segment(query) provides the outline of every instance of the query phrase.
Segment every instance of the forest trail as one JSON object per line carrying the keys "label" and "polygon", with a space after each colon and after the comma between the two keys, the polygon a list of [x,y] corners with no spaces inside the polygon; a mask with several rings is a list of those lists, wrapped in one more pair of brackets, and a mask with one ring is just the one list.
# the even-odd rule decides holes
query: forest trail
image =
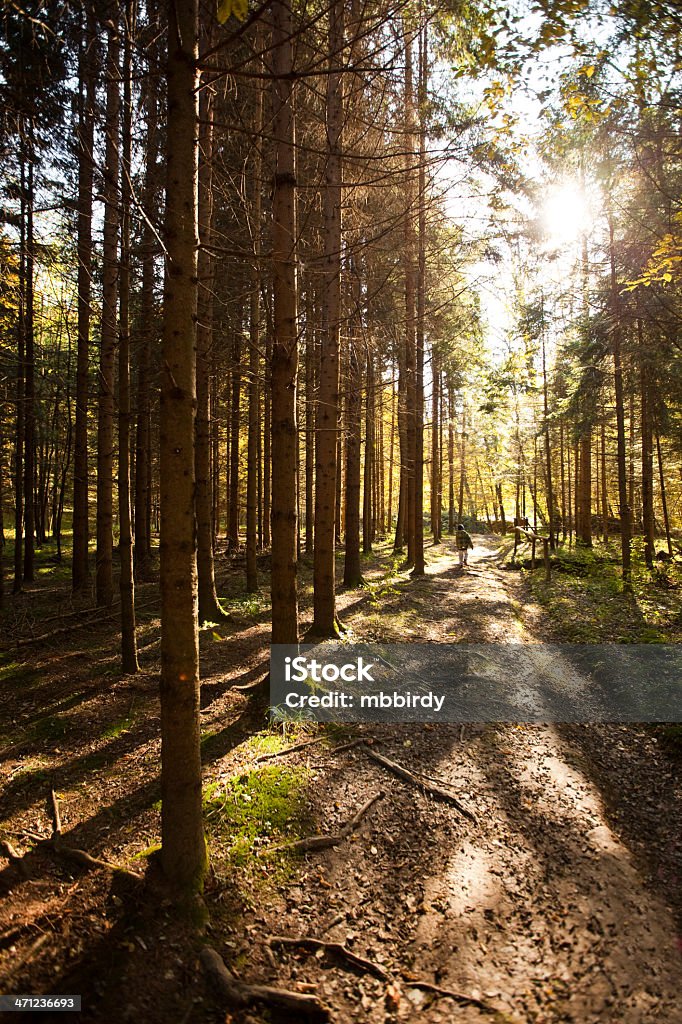
{"label": "forest trail", "polygon": [[[380,787],[388,793],[353,840],[328,853],[311,855],[298,883],[264,920],[275,932],[338,941],[387,968],[399,979],[397,987],[334,970],[321,972],[314,957],[287,952],[277,964],[280,983],[317,982],[339,1020],[457,1022],[465,1024],[492,1018],[482,1010],[408,986],[415,978],[481,1000],[501,1013],[498,1020],[550,1024],[562,1021],[637,1024],[679,1021],[682,964],[675,920],[662,895],[652,890],[645,866],[613,826],[598,779],[600,728],[493,724],[476,726],[366,727],[384,753],[414,771],[446,780],[479,818],[477,826],[466,821],[456,811],[412,790],[355,752],[331,760],[315,784],[328,793],[321,815],[342,820]],[[418,606],[423,624],[421,635],[408,626],[413,640],[536,642],[532,627],[537,610],[520,601],[518,580],[496,564],[497,541],[477,538],[468,569],[457,568],[455,552],[446,547],[433,549],[426,578],[409,581],[409,619]],[[383,610],[395,623],[398,608]]]}

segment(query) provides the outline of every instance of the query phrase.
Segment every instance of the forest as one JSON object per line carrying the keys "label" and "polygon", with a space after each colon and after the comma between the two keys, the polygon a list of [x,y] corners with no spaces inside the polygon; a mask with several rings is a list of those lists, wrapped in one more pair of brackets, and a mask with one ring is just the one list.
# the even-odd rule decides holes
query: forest
{"label": "forest", "polygon": [[[672,0],[2,0],[0,23],[0,1007],[43,1021],[70,1010],[92,1024],[314,1021],[676,1024],[682,988],[682,703],[676,650],[682,627],[682,12]],[[369,652],[378,666],[402,655],[419,667],[395,685],[418,687],[437,660],[468,649],[496,660],[491,686],[567,686],[577,702],[571,713],[452,714],[450,697],[411,697],[411,711],[389,719],[288,711],[275,689],[279,652]],[[620,678],[605,698],[586,665]],[[314,696],[334,676],[300,674]],[[671,665],[665,708],[657,700]]]}

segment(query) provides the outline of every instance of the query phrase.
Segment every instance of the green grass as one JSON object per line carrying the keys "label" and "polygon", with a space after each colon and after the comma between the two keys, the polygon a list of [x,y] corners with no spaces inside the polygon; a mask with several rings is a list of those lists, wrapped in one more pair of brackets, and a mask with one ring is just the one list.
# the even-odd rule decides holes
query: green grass
{"label": "green grass", "polygon": [[682,568],[675,563],[648,569],[643,559],[640,542],[633,543],[632,594],[624,593],[618,547],[612,542],[607,548],[600,544],[590,549],[578,546],[571,549],[560,547],[553,562],[552,581],[545,583],[541,559],[535,572],[527,571],[533,596],[545,607],[560,638],[566,642],[581,643],[615,642],[624,643],[650,643],[673,642],[679,639],[682,622]]}

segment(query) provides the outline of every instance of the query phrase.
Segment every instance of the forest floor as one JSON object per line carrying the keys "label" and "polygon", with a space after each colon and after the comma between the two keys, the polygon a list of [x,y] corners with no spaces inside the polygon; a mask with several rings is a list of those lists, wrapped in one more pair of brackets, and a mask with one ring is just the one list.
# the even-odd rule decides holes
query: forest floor
{"label": "forest floor", "polygon": [[[230,620],[202,628],[202,713],[206,819],[213,868],[205,893],[211,921],[207,939],[243,980],[316,993],[330,1008],[333,1021],[500,1022],[666,1024],[679,1021],[682,980],[682,786],[678,753],[654,727],[609,725],[368,725],[334,729],[267,726],[265,695],[248,687],[268,668],[267,602],[245,596],[228,581],[222,588]],[[257,1008],[226,1011],[203,976],[194,939],[176,923],[160,891],[100,865],[87,872],[38,841],[52,832],[50,789],[57,791],[65,843],[141,873],[159,841],[158,613],[153,587],[141,588],[141,675],[122,678],[117,667],[115,620],[89,619],[84,627],[6,652],[1,668],[0,835],[20,860],[6,859],[0,874],[0,993],[83,993],[83,1022],[257,1022],[300,1019]],[[450,541],[428,551],[427,576],[412,580],[385,547],[366,563],[366,588],[339,594],[341,619],[363,640],[531,644],[561,638],[562,622],[528,577],[501,565],[499,539],[478,537],[468,570],[460,570]],[[447,782],[478,822],[387,772],[359,747],[339,749],[355,737],[416,773]],[[378,793],[383,793],[350,836],[333,849],[297,855],[271,848],[314,834],[335,832]],[[21,597],[4,626],[27,635],[32,610],[42,599],[64,614],[57,585]],[[368,963],[353,965],[344,951],[278,945],[273,935],[338,943]],[[309,569],[302,572],[302,618],[310,612]],[[286,755],[286,747],[312,739],[319,741]]]}

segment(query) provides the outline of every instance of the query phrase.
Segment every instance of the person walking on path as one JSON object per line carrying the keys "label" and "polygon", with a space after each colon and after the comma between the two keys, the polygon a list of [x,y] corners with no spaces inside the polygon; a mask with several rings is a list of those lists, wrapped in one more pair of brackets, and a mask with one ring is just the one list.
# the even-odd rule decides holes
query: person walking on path
{"label": "person walking on path", "polygon": [[468,563],[468,550],[474,547],[473,542],[470,535],[464,528],[463,524],[459,523],[457,527],[456,534],[456,546],[459,557],[459,566],[466,566]]}

